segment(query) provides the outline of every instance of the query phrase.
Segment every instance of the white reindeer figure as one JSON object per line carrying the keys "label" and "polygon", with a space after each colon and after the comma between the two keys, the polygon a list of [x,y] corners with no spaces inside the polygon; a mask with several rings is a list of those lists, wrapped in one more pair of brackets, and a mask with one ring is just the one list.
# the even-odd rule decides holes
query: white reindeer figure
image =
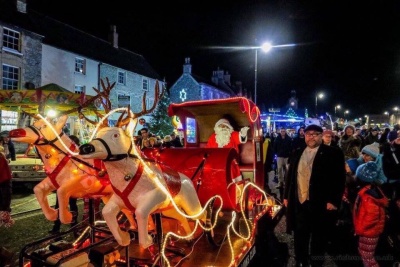
{"label": "white reindeer figure", "polygon": [[[118,212],[124,208],[130,209],[135,212],[138,229],[139,243],[142,248],[146,248],[154,243],[148,232],[148,221],[149,215],[158,210],[165,216],[177,219],[181,224],[186,233],[190,233],[191,229],[183,212],[195,219],[204,218],[205,213],[202,214],[202,208],[192,181],[185,175],[162,167],[154,162],[141,158],[138,149],[133,143],[132,133],[137,122],[138,114],[122,119],[123,112],[115,127],[106,127],[99,130],[95,138],[87,144],[80,146],[80,155],[86,159],[102,159],[110,175],[111,183],[115,193],[103,208],[102,212],[108,226],[118,243],[123,246],[130,245],[130,234],[121,230],[116,219]],[[177,205],[178,210],[171,206],[172,201]]]}
{"label": "white reindeer figure", "polygon": [[[100,196],[105,203],[113,193],[108,176],[103,164],[100,160],[84,159],[78,154],[78,145],[73,142],[62,130],[67,120],[68,116],[64,115],[58,118],[56,122],[52,122],[38,115],[30,115],[37,119],[31,126],[10,131],[9,135],[13,141],[22,142],[35,145],[36,148],[44,164],[47,177],[34,187],[34,193],[45,217],[51,221],[55,221],[59,215],[60,222],[65,224],[72,222],[72,215],[68,208],[69,197],[78,198]],[[87,106],[99,97],[108,97],[110,92],[114,85],[110,85],[108,78],[106,87],[102,80],[103,91],[101,92],[94,88],[99,95],[81,104],[80,109]],[[47,196],[56,189],[59,203],[59,209],[58,211],[49,205]],[[130,212],[126,210],[123,210],[133,229],[136,224]],[[67,114],[75,109],[63,113]]]}
{"label": "white reindeer figure", "polygon": [[[72,219],[72,215],[68,208],[68,203],[69,197],[79,198],[87,196],[99,196],[107,198],[114,192],[104,176],[105,172],[100,160],[97,167],[93,160],[85,160],[80,156],[73,156],[63,147],[62,142],[72,151],[77,153],[78,147],[66,134],[62,134],[62,130],[68,117],[64,115],[53,124],[53,128],[60,136],[61,142],[57,137],[49,125],[42,119],[37,120],[34,124],[25,128],[12,130],[9,135],[14,141],[34,144],[44,164],[47,177],[34,187],[34,193],[46,218],[51,221],[57,220],[58,215],[62,223],[70,223]],[[56,189],[59,202],[59,212],[49,205],[47,196]]]}

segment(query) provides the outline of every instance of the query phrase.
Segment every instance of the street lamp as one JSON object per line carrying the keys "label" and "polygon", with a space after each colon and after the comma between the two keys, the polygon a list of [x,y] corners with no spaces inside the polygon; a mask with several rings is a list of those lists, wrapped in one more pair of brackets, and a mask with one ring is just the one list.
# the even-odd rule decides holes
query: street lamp
{"label": "street lamp", "polygon": [[268,42],[266,42],[262,44],[262,46],[254,48],[255,52],[255,70],[254,87],[254,101],[257,106],[257,77],[258,53],[258,49],[262,48],[260,49],[266,53],[269,52],[272,48],[272,44]]}
{"label": "street lamp", "polygon": [[338,108],[338,110],[342,107],[340,105],[336,105],[334,111],[336,117],[336,112]]}
{"label": "street lamp", "polygon": [[344,119],[346,116],[346,114],[349,114],[349,110],[345,110],[344,113]]}
{"label": "street lamp", "polygon": [[386,111],[385,110],[384,115],[387,115],[388,116],[387,120],[388,119],[387,123],[390,124],[390,115],[388,111]]}
{"label": "street lamp", "polygon": [[318,98],[322,99],[324,96],[324,94],[322,93],[317,93],[315,97],[315,115],[318,116],[317,103],[318,105]]}
{"label": "street lamp", "polygon": [[366,120],[365,124],[368,129],[369,126],[369,118],[370,120],[369,115],[365,115],[363,116],[367,119]]}

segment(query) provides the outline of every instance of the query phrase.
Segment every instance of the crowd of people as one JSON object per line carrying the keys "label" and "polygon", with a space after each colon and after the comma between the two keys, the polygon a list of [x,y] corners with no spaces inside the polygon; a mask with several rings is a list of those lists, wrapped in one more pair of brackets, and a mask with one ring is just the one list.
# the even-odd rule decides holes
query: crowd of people
{"label": "crowd of people", "polygon": [[[380,266],[374,255],[378,245],[378,241],[384,230],[397,233],[394,238],[400,239],[400,202],[399,198],[400,188],[400,155],[397,164],[383,166],[393,157],[395,149],[400,152],[400,125],[396,125],[391,129],[387,128],[381,131],[378,127],[372,127],[368,129],[364,127],[358,128],[348,124],[342,131],[334,131],[315,125],[310,125],[299,128],[296,132],[281,128],[275,133],[265,135],[271,149],[267,151],[266,170],[270,171],[275,168],[277,187],[282,193],[281,198],[286,208],[286,218],[287,232],[294,235],[294,248],[297,266],[322,266],[327,248],[335,239],[334,234],[337,229],[350,229],[348,234],[356,237],[358,242],[357,249],[364,266]],[[348,226],[341,228],[344,223]]]}
{"label": "crowd of people", "polygon": [[165,135],[164,138],[162,138],[153,134],[149,131],[149,129],[144,127],[138,131],[138,135],[135,142],[139,149],[144,150],[142,149],[150,148],[179,147],[183,147],[183,141],[180,137],[180,136],[173,132],[169,135]]}

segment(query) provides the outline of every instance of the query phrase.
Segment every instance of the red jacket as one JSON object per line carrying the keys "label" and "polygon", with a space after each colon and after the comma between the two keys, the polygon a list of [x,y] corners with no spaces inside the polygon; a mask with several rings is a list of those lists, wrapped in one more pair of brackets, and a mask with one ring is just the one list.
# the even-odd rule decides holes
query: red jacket
{"label": "red jacket", "polygon": [[[234,148],[239,154],[239,146],[241,143],[241,138],[238,131],[234,131],[231,133],[230,142],[223,147],[225,148]],[[216,135],[214,132],[209,138],[206,147],[209,148],[218,148],[218,145],[216,141]]]}
{"label": "red jacket", "polygon": [[0,155],[0,183],[2,183],[11,180],[12,177],[10,168],[8,162],[8,160],[2,155]]}
{"label": "red jacket", "polygon": [[385,209],[388,205],[389,200],[377,186],[378,192],[384,197],[380,198],[376,198],[367,192],[371,187],[369,184],[360,190],[357,197],[354,208],[353,213],[353,219],[355,230],[355,234],[362,236],[369,237],[377,237],[383,232],[385,224]]}

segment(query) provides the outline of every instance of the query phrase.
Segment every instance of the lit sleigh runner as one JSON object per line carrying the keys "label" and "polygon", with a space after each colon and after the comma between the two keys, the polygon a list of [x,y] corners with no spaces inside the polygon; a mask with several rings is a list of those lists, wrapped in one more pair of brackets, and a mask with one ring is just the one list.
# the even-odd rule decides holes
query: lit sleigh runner
{"label": "lit sleigh runner", "polygon": [[[70,223],[74,217],[68,208],[69,198],[96,197],[100,197],[106,203],[113,193],[109,180],[108,175],[101,160],[85,159],[78,154],[78,146],[62,131],[67,119],[67,114],[78,111],[74,109],[65,112],[54,122],[40,115],[32,115],[36,120],[33,124],[27,127],[10,131],[9,135],[14,141],[23,142],[34,145],[39,155],[43,162],[47,177],[34,187],[34,193],[45,217],[51,221],[55,221],[59,215],[60,222],[65,224]],[[99,94],[84,103],[78,108],[81,110],[89,105],[99,98],[103,98],[108,99],[109,94],[114,85],[111,86],[107,78],[107,86],[101,81],[103,91],[93,88]],[[59,210],[53,208],[49,205],[48,198],[49,194],[57,189],[57,195],[59,203]],[[125,214],[131,225],[131,227],[135,227],[135,223],[131,214],[128,210],[124,210]]]}

